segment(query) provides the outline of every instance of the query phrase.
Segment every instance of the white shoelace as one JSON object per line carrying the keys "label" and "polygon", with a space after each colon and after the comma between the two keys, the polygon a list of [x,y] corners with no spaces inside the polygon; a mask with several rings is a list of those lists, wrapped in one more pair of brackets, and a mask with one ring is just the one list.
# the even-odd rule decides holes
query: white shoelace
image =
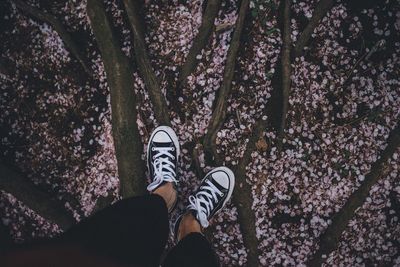
{"label": "white shoelace", "polygon": [[[169,160],[170,158],[175,159],[175,157],[168,151],[174,151],[174,148],[170,147],[153,147],[151,151],[155,151],[159,152],[155,155],[153,157],[154,178],[152,182],[148,185],[147,190],[152,191],[156,189],[161,183],[166,182],[170,182],[177,183],[175,170],[174,172],[175,164]],[[167,157],[161,157],[165,155]]]}
{"label": "white shoelace", "polygon": [[194,196],[193,195],[189,197],[189,202],[188,209],[195,210],[197,213],[197,218],[204,229],[209,226],[208,216],[209,216],[211,212],[214,208],[214,206],[218,201],[217,194],[222,198],[223,194],[214,184],[209,181],[205,181],[207,185],[203,186],[198,193]]}

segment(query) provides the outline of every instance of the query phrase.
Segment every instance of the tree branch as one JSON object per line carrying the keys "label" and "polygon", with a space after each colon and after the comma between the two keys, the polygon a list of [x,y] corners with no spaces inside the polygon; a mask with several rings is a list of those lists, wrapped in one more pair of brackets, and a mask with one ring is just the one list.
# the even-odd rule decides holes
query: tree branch
{"label": "tree branch", "polygon": [[[246,167],[251,163],[251,153],[257,149],[256,143],[263,137],[264,130],[269,126],[267,120],[263,120],[263,116],[261,115],[254,126],[252,134],[249,139],[243,156],[235,170],[237,184],[240,190],[235,190],[233,196],[234,203],[238,209],[238,215],[243,235],[243,239],[246,246],[249,250],[247,260],[248,258],[248,266],[259,266],[258,260],[260,253],[258,247],[259,243],[256,235],[256,231],[255,227],[256,223],[254,212],[252,208],[253,201],[251,187],[246,180]],[[274,99],[278,98],[277,93],[278,91],[284,95],[282,102],[287,101],[290,89],[290,75],[291,71],[290,60],[290,52],[291,48],[290,35],[290,0],[286,0],[282,3],[283,11],[282,15],[283,19],[283,41],[281,62],[280,67],[282,70],[275,73],[274,77],[283,77],[279,87],[279,89],[274,87]],[[272,118],[276,105],[267,105],[262,114],[268,114]],[[285,115],[287,111],[287,104],[281,107]],[[281,124],[284,128],[285,120]]]}
{"label": "tree branch", "polygon": [[95,37],[101,53],[107,77],[107,81],[111,92],[112,128],[118,165],[118,171],[121,187],[121,193],[124,198],[136,195],[142,195],[145,191],[145,167],[141,157],[143,151],[143,147],[137,125],[136,98],[132,88],[133,82],[132,69],[127,58],[122,52],[116,37],[113,33],[111,25],[106,14],[104,5],[102,1],[94,0],[87,0],[87,10]]}
{"label": "tree branch", "polygon": [[[242,0],[231,44],[228,52],[226,65],[224,71],[223,81],[211,120],[206,134],[203,141],[206,158],[213,157],[215,162],[219,165],[223,164],[216,150],[215,142],[217,133],[226,118],[227,103],[227,99],[230,95],[234,73],[237,54],[240,44],[240,38],[244,25],[244,21],[248,11],[249,1]],[[247,151],[235,170],[236,182],[237,186],[233,193],[233,202],[238,210],[238,220],[242,234],[245,247],[248,249],[247,262],[247,267],[259,266],[259,257],[258,240],[256,234],[256,223],[254,211],[252,209],[253,200],[252,196],[251,187],[246,180],[246,166],[249,164],[251,151],[253,151],[256,143],[251,140],[248,145]]]}
{"label": "tree branch", "polygon": [[[261,115],[253,128],[253,132],[249,139],[243,156],[235,170],[237,184],[241,191],[235,190],[233,196],[234,202],[238,209],[238,215],[242,230],[244,243],[249,250],[248,255],[248,266],[259,266],[258,258],[260,254],[258,247],[259,243],[256,235],[256,231],[255,227],[256,223],[254,212],[252,208],[253,201],[251,187],[246,180],[246,168],[252,160],[251,155],[257,148],[257,143],[263,136],[265,130],[269,125],[268,121],[263,119],[264,115]],[[285,119],[288,108],[288,101],[290,90],[291,61],[290,54],[291,49],[290,14],[290,0],[286,0],[280,4],[283,12],[281,15],[283,19],[283,42],[280,65],[278,64],[279,69],[274,76],[278,81],[274,87],[270,101],[276,102],[274,105],[268,104],[262,113],[267,114],[270,118],[274,116],[278,107],[282,113],[282,117],[279,129],[283,132],[286,121]],[[279,106],[278,102],[283,104]]]}
{"label": "tree branch", "polygon": [[219,9],[221,4],[221,0],[208,0],[206,8],[204,14],[202,18],[202,22],[197,35],[193,40],[192,45],[187,56],[186,60],[181,69],[178,80],[178,87],[182,87],[186,82],[187,77],[191,74],[196,67],[198,63],[197,54],[198,56],[207,44],[212,32],[215,28],[214,21],[218,14]]}
{"label": "tree branch", "polygon": [[259,266],[258,260],[260,253],[258,247],[259,243],[256,234],[256,220],[254,212],[252,208],[253,200],[252,196],[251,185],[246,180],[246,168],[250,163],[252,159],[251,156],[252,152],[256,150],[256,144],[263,135],[264,131],[267,127],[267,121],[262,119],[262,115],[254,126],[253,132],[249,139],[244,153],[235,170],[236,182],[236,189],[233,194],[234,203],[238,210],[238,219],[240,223],[244,244],[249,249],[247,259],[248,261],[247,266]]}
{"label": "tree branch", "polygon": [[[234,203],[238,209],[238,215],[243,235],[243,239],[246,246],[249,250],[248,255],[248,266],[259,266],[258,258],[260,254],[258,247],[259,243],[256,235],[256,231],[255,227],[256,223],[254,212],[252,208],[253,201],[252,196],[251,187],[246,180],[246,168],[252,160],[251,155],[257,148],[257,143],[263,136],[265,130],[269,125],[268,121],[263,119],[264,115],[261,115],[253,128],[253,132],[249,139],[243,156],[235,170],[236,180],[240,191],[235,189],[233,196]],[[290,89],[290,75],[291,71],[290,60],[290,52],[291,48],[290,35],[290,0],[285,0],[282,4],[283,11],[282,15],[283,19],[283,41],[281,62],[278,66],[279,70],[275,73],[274,78],[279,86],[274,86],[271,98],[268,102],[277,102],[266,106],[262,114],[266,114],[271,118],[276,114],[276,110],[281,105],[277,105],[281,93],[284,96],[280,103],[288,100]],[[281,109],[286,115],[287,111],[287,103],[286,106],[282,105]],[[285,126],[285,120],[281,125]]]}
{"label": "tree branch", "polygon": [[279,142],[278,146],[280,150],[282,146],[282,140],[284,135],[284,131],[286,127],[286,118],[288,110],[289,96],[291,89],[291,34],[290,0],[286,0],[280,3],[284,4],[283,9],[283,42],[281,64],[282,74],[281,83],[282,99],[281,118],[279,128],[278,138]]}
{"label": "tree branch", "polygon": [[200,159],[200,151],[202,147],[202,145],[200,144],[196,144],[192,150],[192,163],[191,167],[196,175],[198,176],[196,177],[204,177],[205,174],[201,166]]}
{"label": "tree branch", "polygon": [[89,66],[85,57],[81,52],[78,45],[74,41],[71,35],[57,18],[49,14],[44,12],[39,9],[28,4],[21,0],[12,0],[19,9],[28,15],[36,19],[47,23],[53,27],[53,28],[59,35],[68,49],[69,49],[71,53],[77,60],[80,64],[84,70],[91,78],[92,72]]}
{"label": "tree branch", "polygon": [[301,34],[296,43],[293,52],[294,57],[298,57],[302,55],[304,47],[306,46],[309,41],[314,30],[319,24],[320,21],[332,7],[334,3],[334,0],[320,0],[317,5],[313,13],[313,15],[306,27]]}
{"label": "tree branch", "polygon": [[63,204],[46,193],[38,189],[37,186],[17,172],[9,168],[2,163],[0,163],[0,172],[1,176],[0,183],[0,189],[11,194],[42,217],[58,225],[61,229],[65,230],[74,224],[75,220],[71,214],[66,209]]}
{"label": "tree branch", "polygon": [[204,150],[207,158],[209,162],[210,155],[213,154],[214,158],[218,155],[216,151],[215,142],[217,135],[217,133],[224,122],[226,117],[227,105],[227,100],[230,94],[232,86],[232,82],[234,75],[235,68],[235,64],[237,57],[237,53],[239,49],[240,43],[240,39],[244,25],[245,19],[248,12],[249,0],[242,0],[235,28],[227,56],[226,64],[225,66],[222,84],[219,90],[218,95],[215,106],[207,131],[207,133],[204,138]]}
{"label": "tree branch", "polygon": [[327,255],[335,249],[343,232],[347,227],[349,222],[354,215],[357,209],[362,206],[365,200],[368,196],[371,189],[387,171],[388,165],[388,159],[392,157],[396,149],[400,147],[400,124],[391,133],[388,139],[388,144],[385,150],[381,152],[380,157],[371,167],[370,171],[361,185],[349,198],[346,203],[339,212],[334,215],[331,223],[326,230],[320,237],[319,248],[306,266],[321,266],[323,262],[322,256]]}
{"label": "tree branch", "polygon": [[134,37],[134,49],[136,61],[138,65],[138,68],[142,76],[149,93],[152,104],[153,104],[155,116],[158,122],[163,125],[171,125],[169,117],[169,112],[165,98],[161,91],[158,79],[151,66],[151,63],[147,53],[146,44],[145,46],[143,30],[141,26],[142,24],[139,19],[137,3],[131,0],[125,0],[123,1],[130,23],[131,27]]}
{"label": "tree branch", "polygon": [[[258,248],[259,244],[256,233],[256,220],[254,212],[252,208],[253,200],[251,186],[246,180],[246,168],[251,161],[251,154],[256,148],[256,144],[263,135],[264,131],[268,125],[267,121],[262,119],[261,115],[260,118],[255,125],[252,135],[251,135],[247,144],[246,149],[242,158],[234,169],[236,184],[235,190],[233,192],[233,204],[237,207],[238,215],[238,220],[243,238],[244,245],[248,250],[247,261],[246,266],[253,267],[259,267],[259,258],[260,252]],[[222,160],[217,157],[214,153],[213,155],[216,159],[215,161],[218,166],[223,164]]]}
{"label": "tree branch", "polygon": [[[236,168],[234,169],[236,184],[232,197],[233,204],[237,207],[238,217],[238,221],[242,235],[244,245],[247,250],[247,259],[246,266],[251,267],[259,267],[259,258],[260,252],[258,248],[259,244],[256,233],[256,221],[254,211],[252,208],[253,200],[251,188],[250,184],[247,183],[246,178],[246,168],[251,159],[251,152],[254,151],[257,140],[255,140],[256,136],[260,135],[260,130],[255,130],[252,138],[250,138],[247,148],[243,157]],[[222,165],[223,163],[218,157],[215,161],[217,165]],[[214,155],[215,158],[218,155]]]}

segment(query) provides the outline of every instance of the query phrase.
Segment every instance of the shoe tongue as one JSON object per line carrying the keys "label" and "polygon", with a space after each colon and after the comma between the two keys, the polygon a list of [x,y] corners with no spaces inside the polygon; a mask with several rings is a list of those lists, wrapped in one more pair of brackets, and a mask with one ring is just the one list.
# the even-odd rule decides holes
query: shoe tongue
{"label": "shoe tongue", "polygon": [[212,182],[216,188],[217,188],[222,192],[226,192],[227,190],[227,188],[225,186],[221,185],[219,181],[216,179],[219,179],[213,176],[211,177],[213,177]]}

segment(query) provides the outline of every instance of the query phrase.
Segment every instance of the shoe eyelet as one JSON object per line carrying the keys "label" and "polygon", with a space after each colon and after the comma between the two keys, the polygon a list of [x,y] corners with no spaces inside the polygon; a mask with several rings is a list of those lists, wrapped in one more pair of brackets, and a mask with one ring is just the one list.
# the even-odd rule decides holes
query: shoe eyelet
{"label": "shoe eyelet", "polygon": [[172,151],[175,151],[175,149],[176,148],[172,147]]}
{"label": "shoe eyelet", "polygon": [[175,156],[172,156],[172,160],[175,160]]}
{"label": "shoe eyelet", "polygon": [[153,147],[152,146],[151,151],[155,151],[155,148]]}
{"label": "shoe eyelet", "polygon": [[221,193],[220,196],[223,197],[224,195],[225,194]]}
{"label": "shoe eyelet", "polygon": [[152,156],[153,161],[155,158],[155,156]]}

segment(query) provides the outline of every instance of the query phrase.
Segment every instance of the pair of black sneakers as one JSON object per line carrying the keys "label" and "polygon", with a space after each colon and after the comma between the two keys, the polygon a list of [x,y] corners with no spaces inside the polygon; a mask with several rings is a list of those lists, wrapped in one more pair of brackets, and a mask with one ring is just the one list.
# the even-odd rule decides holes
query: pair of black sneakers
{"label": "pair of black sneakers", "polygon": [[[228,167],[217,167],[206,174],[199,187],[195,193],[189,197],[189,204],[185,213],[189,211],[193,214],[203,228],[208,227],[210,219],[219,211],[223,208],[230,198],[234,189],[235,179],[233,172]],[[173,183],[175,191],[178,185],[177,170],[178,160],[180,153],[180,148],[177,136],[173,129],[167,126],[160,126],[155,129],[150,137],[147,152],[147,164],[149,169],[151,181],[147,188],[148,191],[153,192],[162,185],[167,182]],[[177,230],[183,213],[175,223],[175,233]]]}

